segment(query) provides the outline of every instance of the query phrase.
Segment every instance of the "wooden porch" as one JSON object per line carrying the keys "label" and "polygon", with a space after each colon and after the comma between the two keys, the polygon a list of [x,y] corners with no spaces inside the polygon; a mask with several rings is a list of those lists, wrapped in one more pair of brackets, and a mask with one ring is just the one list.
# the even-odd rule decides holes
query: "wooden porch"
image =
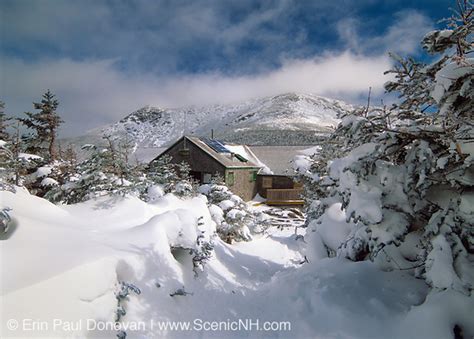
{"label": "wooden porch", "polygon": [[268,188],[267,191],[267,198],[266,205],[304,205],[304,200],[302,199],[303,193],[303,188],[281,189],[272,189]]}

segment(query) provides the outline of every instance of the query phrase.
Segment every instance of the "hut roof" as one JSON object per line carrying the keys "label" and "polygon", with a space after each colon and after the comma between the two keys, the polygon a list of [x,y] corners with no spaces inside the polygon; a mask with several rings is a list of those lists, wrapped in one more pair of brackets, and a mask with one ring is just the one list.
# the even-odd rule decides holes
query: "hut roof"
{"label": "hut roof", "polygon": [[255,155],[249,147],[245,145],[227,144],[214,139],[209,139],[190,136],[183,136],[165,150],[162,154],[186,138],[186,142],[190,142],[221,164],[227,168],[252,168],[259,169],[265,167],[265,166]]}

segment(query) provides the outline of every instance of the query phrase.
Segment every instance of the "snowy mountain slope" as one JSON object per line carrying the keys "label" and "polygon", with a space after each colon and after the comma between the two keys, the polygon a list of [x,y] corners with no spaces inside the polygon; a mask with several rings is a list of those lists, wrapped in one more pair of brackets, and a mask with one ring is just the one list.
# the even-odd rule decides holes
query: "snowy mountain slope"
{"label": "snowy mountain slope", "polygon": [[116,123],[94,131],[89,134],[90,138],[96,138],[103,133],[135,142],[139,148],[148,147],[158,147],[166,145],[180,137],[183,133],[209,137],[213,129],[215,137],[226,141],[258,145],[290,145],[311,144],[320,139],[322,134],[330,132],[338,123],[337,114],[343,113],[353,109],[352,106],[340,101],[309,94],[288,93],[271,97],[250,100],[239,104],[215,105],[200,107],[189,107],[170,109],[165,109],[146,106],[128,115]]}

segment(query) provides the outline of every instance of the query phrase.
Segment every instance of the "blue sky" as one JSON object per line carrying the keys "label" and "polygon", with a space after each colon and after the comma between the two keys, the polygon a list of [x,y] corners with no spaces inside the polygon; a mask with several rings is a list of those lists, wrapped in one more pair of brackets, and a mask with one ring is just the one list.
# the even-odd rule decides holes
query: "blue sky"
{"label": "blue sky", "polygon": [[61,103],[60,109],[67,123],[63,129],[63,135],[81,134],[86,129],[117,120],[131,111],[147,104],[168,107],[234,102],[291,91],[309,92],[356,102],[362,99],[370,85],[378,96],[382,95],[382,85],[387,79],[382,74],[391,64],[386,52],[393,51],[405,55],[420,56],[419,41],[426,32],[436,27],[438,20],[449,15],[448,6],[454,6],[454,1],[427,0],[423,1],[366,0],[354,1],[285,0],[263,1],[222,1],[214,0],[190,1],[176,0],[138,1],[84,0],[80,1],[42,0],[1,0],[0,11],[2,73],[0,99],[6,102],[8,112],[15,115],[31,108],[31,102],[38,99],[48,87],[56,93]]}

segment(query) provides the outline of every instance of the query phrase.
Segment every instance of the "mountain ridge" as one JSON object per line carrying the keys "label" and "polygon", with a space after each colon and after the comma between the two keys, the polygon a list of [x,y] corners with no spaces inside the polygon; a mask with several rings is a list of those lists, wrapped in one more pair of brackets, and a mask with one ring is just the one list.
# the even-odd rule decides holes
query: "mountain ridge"
{"label": "mountain ridge", "polygon": [[74,139],[72,143],[78,146],[82,143],[102,143],[102,135],[108,135],[117,140],[126,140],[133,143],[137,149],[166,147],[184,134],[205,137],[212,137],[232,143],[255,145],[313,145],[318,143],[330,133],[339,123],[337,116],[353,110],[354,106],[341,101],[311,94],[295,93],[286,93],[277,95],[253,99],[234,104],[217,104],[205,106],[189,106],[178,108],[164,108],[147,105],[125,116],[117,122],[92,130],[85,135]]}

